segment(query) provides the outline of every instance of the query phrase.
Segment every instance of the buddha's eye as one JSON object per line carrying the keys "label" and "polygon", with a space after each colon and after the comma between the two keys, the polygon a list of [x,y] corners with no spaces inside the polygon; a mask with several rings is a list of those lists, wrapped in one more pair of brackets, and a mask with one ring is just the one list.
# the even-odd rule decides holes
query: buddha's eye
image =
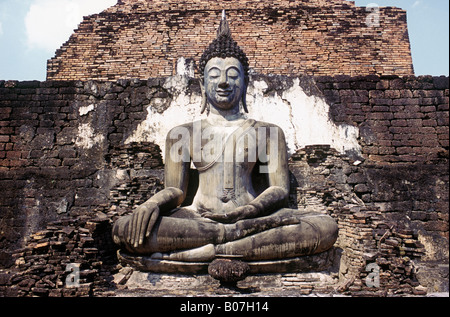
{"label": "buddha's eye", "polygon": [[210,71],[209,69],[208,76],[211,78],[215,79],[219,77],[220,77],[220,71],[217,69],[211,69]]}
{"label": "buddha's eye", "polygon": [[228,77],[234,80],[236,80],[239,76],[240,74],[238,70],[234,68],[230,68],[232,69],[229,69],[227,73]]}

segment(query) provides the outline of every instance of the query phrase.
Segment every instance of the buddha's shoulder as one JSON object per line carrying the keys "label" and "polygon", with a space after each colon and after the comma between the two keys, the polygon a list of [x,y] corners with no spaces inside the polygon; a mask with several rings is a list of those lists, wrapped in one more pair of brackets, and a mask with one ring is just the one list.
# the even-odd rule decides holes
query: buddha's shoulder
{"label": "buddha's shoulder", "polygon": [[[186,123],[174,127],[169,130],[169,133],[179,133],[185,131],[193,132],[194,131],[199,131],[208,126],[210,126],[205,119]],[[248,119],[245,123],[250,123],[252,127],[256,129],[261,128],[275,129],[282,132],[284,131],[277,125],[272,123],[252,119]]]}
{"label": "buddha's shoulder", "polygon": [[284,131],[278,125],[271,123],[268,122],[255,120],[254,127],[257,128],[270,128],[277,129],[277,130]]}

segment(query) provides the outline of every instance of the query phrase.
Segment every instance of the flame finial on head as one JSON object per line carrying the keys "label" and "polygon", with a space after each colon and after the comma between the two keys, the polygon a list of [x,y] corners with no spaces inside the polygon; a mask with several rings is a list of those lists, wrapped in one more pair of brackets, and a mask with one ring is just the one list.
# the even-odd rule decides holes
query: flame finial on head
{"label": "flame finial on head", "polygon": [[226,19],[226,14],[224,9],[222,12],[222,18],[219,27],[217,31],[217,38],[221,37],[219,36],[231,37],[231,33],[228,22]]}

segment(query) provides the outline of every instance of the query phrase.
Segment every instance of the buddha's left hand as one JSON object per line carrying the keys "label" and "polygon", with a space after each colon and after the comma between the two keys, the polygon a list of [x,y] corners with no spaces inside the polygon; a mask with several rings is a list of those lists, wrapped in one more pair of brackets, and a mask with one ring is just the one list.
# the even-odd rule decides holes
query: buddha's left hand
{"label": "buddha's left hand", "polygon": [[234,223],[240,220],[249,218],[253,218],[257,216],[258,212],[257,208],[251,205],[247,205],[239,207],[232,211],[224,214],[217,214],[209,212],[204,213],[202,217],[208,218],[215,221],[225,223]]}

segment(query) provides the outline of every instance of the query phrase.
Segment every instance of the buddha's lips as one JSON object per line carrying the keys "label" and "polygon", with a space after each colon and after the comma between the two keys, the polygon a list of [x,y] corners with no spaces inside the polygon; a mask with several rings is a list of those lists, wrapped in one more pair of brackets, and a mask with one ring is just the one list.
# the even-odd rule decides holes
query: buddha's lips
{"label": "buddha's lips", "polygon": [[227,91],[217,91],[216,93],[220,96],[225,97],[229,96],[232,92],[231,90]]}

